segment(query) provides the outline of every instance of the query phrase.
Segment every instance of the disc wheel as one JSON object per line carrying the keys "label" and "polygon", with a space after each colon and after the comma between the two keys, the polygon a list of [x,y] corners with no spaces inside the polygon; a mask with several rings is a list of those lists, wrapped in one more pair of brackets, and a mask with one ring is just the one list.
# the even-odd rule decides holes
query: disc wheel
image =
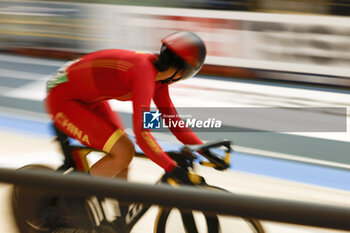
{"label": "disc wheel", "polygon": [[[11,200],[13,214],[15,223],[20,233],[33,233],[56,232],[88,232],[88,229],[91,229],[91,223],[86,208],[85,198],[71,197],[55,194],[54,192],[26,185],[15,185],[12,189]],[[22,170],[43,170],[49,172],[54,172],[56,171],[46,166],[38,165],[29,165],[19,169]],[[72,231],[73,228],[76,231]]]}

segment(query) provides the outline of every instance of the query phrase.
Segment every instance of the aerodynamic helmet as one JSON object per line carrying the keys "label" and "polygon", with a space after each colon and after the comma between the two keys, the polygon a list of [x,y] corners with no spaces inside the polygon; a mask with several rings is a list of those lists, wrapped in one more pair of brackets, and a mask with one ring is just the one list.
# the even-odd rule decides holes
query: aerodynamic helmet
{"label": "aerodynamic helmet", "polygon": [[182,79],[186,79],[191,77],[195,75],[201,68],[204,62],[206,55],[206,48],[204,42],[195,34],[191,32],[187,31],[180,31],[171,34],[161,40],[162,44],[161,53],[166,50],[170,50],[174,57],[174,60],[179,64],[179,68],[183,69]]}

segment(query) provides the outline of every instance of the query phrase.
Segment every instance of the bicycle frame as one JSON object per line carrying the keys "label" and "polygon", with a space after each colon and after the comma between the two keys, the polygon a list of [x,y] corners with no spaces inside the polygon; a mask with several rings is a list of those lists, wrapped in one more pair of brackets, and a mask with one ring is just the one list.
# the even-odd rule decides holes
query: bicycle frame
{"label": "bicycle frame", "polygon": [[[128,233],[132,230],[134,226],[149,209],[152,205],[145,205],[137,203],[126,204],[118,202],[118,207],[116,205],[106,206],[106,198],[93,195],[87,198],[74,197],[42,192],[37,193],[32,191],[30,187],[18,185],[14,187],[11,201],[16,224],[21,233],[34,232],[72,232],[77,230],[80,232],[98,232],[109,233],[113,232]],[[188,172],[188,176],[193,185],[204,188],[208,188],[222,192],[229,192],[224,189],[207,184],[203,177],[193,172],[195,167],[193,162],[201,155],[209,160],[200,162],[201,165],[208,166],[220,170],[226,170],[229,166],[229,155],[232,150],[230,141],[225,140],[220,142],[196,146],[185,146],[180,150],[166,152],[178,165]],[[73,145],[69,140],[68,136],[56,129],[57,138],[56,139],[61,145],[64,156],[64,163],[57,170],[65,174],[72,172],[88,172],[90,167],[87,156],[93,151],[101,152],[105,155],[106,153],[89,147]],[[217,215],[206,213],[194,213],[190,211],[179,210],[184,232],[198,232],[195,215],[200,214],[204,215],[205,226],[209,233],[220,233],[220,223]],[[155,233],[163,233],[168,232],[167,223],[172,222],[174,218],[169,218],[172,213],[173,208],[165,208],[159,207],[154,227]],[[259,221],[251,218],[243,218],[254,233],[264,233],[264,229]],[[169,174],[165,173],[158,182],[162,182],[170,184],[179,185]],[[226,156],[224,157],[215,153],[209,149],[220,146],[226,147]],[[53,169],[46,166],[31,164],[20,169],[40,169],[51,171]],[[144,153],[137,153],[136,156],[140,157],[145,157]],[[115,213],[111,212],[111,206],[116,210]]]}
{"label": "bicycle frame", "polygon": [[[219,170],[223,170],[229,168],[229,158],[231,150],[232,150],[230,141],[226,140],[219,142],[197,147],[194,146],[190,147],[184,147],[181,151],[184,157],[182,158],[171,157],[178,162],[179,166],[183,166],[187,171],[188,167],[193,167],[193,160],[198,157],[192,151],[197,151],[198,152],[208,159],[208,162],[201,162],[201,165],[212,167]],[[57,169],[65,172],[72,167],[75,171],[88,173],[90,166],[87,157],[91,152],[102,152],[105,156],[105,153],[96,149],[83,146],[70,145],[68,136],[55,128],[57,136],[56,140],[60,143],[65,158],[62,166]],[[123,227],[122,232],[130,232],[134,226],[149,209],[152,205],[144,205],[140,203],[132,203],[127,206],[126,212],[121,210],[119,201],[119,212],[122,214],[114,220],[116,224]],[[88,201],[94,216],[96,227],[107,221],[107,214],[104,208],[103,201],[96,197],[95,200],[90,199]],[[209,148],[221,146],[227,147],[225,151],[226,155],[224,159],[222,159],[210,153]],[[162,182],[169,183],[168,177],[165,173],[157,183]],[[202,177],[196,177],[197,181],[199,180],[199,185],[207,185]],[[136,153],[136,157],[147,157],[142,153]],[[190,161],[190,165],[186,163]]]}

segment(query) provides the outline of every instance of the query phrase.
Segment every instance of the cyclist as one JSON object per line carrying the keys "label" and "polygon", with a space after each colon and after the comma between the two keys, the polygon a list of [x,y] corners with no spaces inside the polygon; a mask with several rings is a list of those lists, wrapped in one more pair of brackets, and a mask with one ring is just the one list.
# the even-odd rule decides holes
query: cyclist
{"label": "cyclist", "polygon": [[[127,178],[128,167],[135,153],[134,145],[125,133],[123,124],[119,116],[113,112],[107,101],[113,99],[133,102],[133,129],[137,143],[147,156],[171,175],[184,183],[188,181],[187,173],[181,169],[177,165],[160,147],[147,129],[143,129],[142,115],[143,111],[149,111],[151,99],[165,116],[174,117],[173,121],[180,120],[176,115],[176,111],[169,95],[168,86],[177,81],[191,77],[199,71],[203,64],[206,54],[205,46],[202,40],[194,33],[187,31],[180,31],[172,34],[162,39],[162,46],[159,54],[149,54],[126,50],[113,49],[97,51],[86,55],[60,68],[56,75],[48,82],[48,89],[46,101],[47,110],[57,128],[73,138],[77,139],[84,145],[104,151],[108,154],[94,164],[90,170],[90,175],[95,175],[111,177]],[[202,144],[201,140],[190,129],[170,128],[174,135],[184,144]]]}

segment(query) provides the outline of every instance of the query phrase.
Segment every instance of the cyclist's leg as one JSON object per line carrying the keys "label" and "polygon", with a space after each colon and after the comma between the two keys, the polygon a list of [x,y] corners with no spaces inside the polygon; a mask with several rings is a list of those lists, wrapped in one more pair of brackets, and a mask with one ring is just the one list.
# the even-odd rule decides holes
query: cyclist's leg
{"label": "cyclist's leg", "polygon": [[133,144],[123,131],[115,124],[118,123],[108,120],[100,111],[96,111],[95,106],[91,106],[75,100],[66,100],[58,98],[53,98],[52,95],[47,100],[48,109],[57,127],[71,137],[78,139],[82,144],[102,150],[108,153],[110,155],[105,156],[92,167],[91,172],[92,175],[96,175],[114,177],[121,173],[125,178],[125,174],[123,175],[123,170],[127,168],[134,155],[134,148]]}
{"label": "cyclist's leg", "polygon": [[[91,175],[105,175],[105,171],[112,170],[115,163],[120,164],[125,164],[125,168],[120,171],[115,177],[120,178],[127,179],[128,173],[128,166],[132,159],[135,153],[134,149],[134,145],[127,135],[123,135],[122,137],[113,144],[111,149],[110,154],[115,162],[111,162],[110,156],[106,156],[94,164],[90,171]],[[112,110],[108,102],[109,101],[103,101],[91,106],[99,115],[107,121],[112,123],[118,128],[124,130],[124,125],[123,127],[122,121],[119,115]],[[125,217],[128,211],[128,206],[121,203],[119,203],[119,209],[115,211],[122,213],[120,214]],[[120,221],[116,223],[120,227],[121,222]]]}
{"label": "cyclist's leg", "polygon": [[[125,135],[115,142],[111,149],[110,155],[113,156],[117,163],[122,164],[129,164],[131,161],[134,154],[134,146],[131,140]],[[91,106],[101,117],[115,125],[118,128],[124,130],[124,126],[119,114],[115,113],[111,108],[108,101],[103,101]],[[91,174],[99,174],[103,173],[105,169],[111,165],[109,157],[105,157],[96,163],[91,169]],[[127,179],[128,173],[128,166],[127,166],[118,173],[117,177]]]}
{"label": "cyclist's leg", "polygon": [[[127,164],[131,161],[132,157],[122,156],[126,154],[130,155],[129,151],[133,151],[132,155],[134,155],[134,146],[130,139],[125,135],[118,140],[112,147],[110,154],[113,155],[115,159],[119,160],[118,163],[127,163]],[[103,101],[93,105],[92,107],[101,117],[115,125],[118,128],[124,130],[124,126],[122,121],[118,113],[113,112],[108,102],[109,101]],[[91,174],[95,173],[100,174],[104,172],[103,170],[111,164],[109,162],[110,158],[106,157],[95,164],[91,169]],[[117,177],[127,179],[128,173],[128,166],[118,173]],[[100,173],[100,169],[102,170]]]}
{"label": "cyclist's leg", "polygon": [[106,156],[101,159],[92,166],[90,170],[90,174],[103,176],[123,178],[126,179],[128,172],[128,167],[132,159],[135,152],[133,143],[130,140],[126,135],[122,135],[119,140],[114,143],[110,151],[110,156]]}

